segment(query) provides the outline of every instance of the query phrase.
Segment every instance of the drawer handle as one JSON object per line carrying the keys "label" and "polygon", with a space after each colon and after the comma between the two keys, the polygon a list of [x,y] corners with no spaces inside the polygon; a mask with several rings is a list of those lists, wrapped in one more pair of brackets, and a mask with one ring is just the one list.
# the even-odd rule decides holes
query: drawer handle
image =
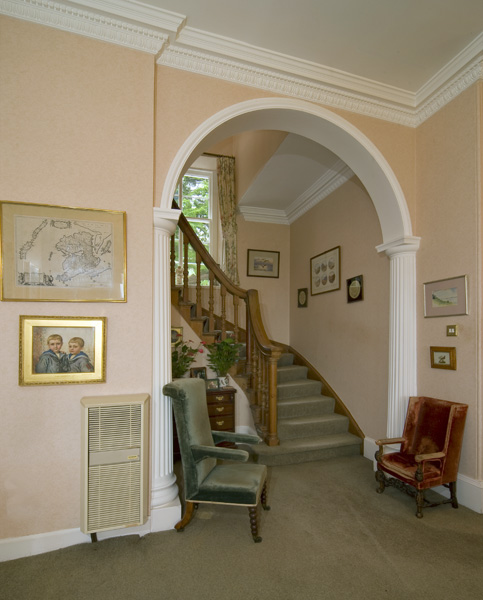
{"label": "drawer handle", "polygon": [[224,420],[220,421],[216,421],[216,422],[218,426],[222,426],[224,424]]}
{"label": "drawer handle", "polygon": [[224,400],[224,396],[216,396],[216,400],[218,401],[222,401]]}
{"label": "drawer handle", "polygon": [[216,407],[216,411],[221,413],[222,412],[223,412],[225,407],[223,406],[221,407]]}

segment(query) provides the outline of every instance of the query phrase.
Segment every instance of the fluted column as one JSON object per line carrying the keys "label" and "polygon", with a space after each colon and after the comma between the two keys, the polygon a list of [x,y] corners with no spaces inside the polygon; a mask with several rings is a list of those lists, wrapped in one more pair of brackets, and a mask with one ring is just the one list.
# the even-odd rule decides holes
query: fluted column
{"label": "fluted column", "polygon": [[408,237],[388,244],[383,244],[376,249],[380,252],[384,251],[390,260],[390,325],[389,358],[388,406],[387,437],[399,437],[403,430],[409,397],[417,394],[417,373],[416,302],[416,254],[419,247],[420,238]]}
{"label": "fluted column", "polygon": [[151,483],[151,531],[171,529],[180,520],[181,514],[176,477],[173,472],[173,440],[171,399],[162,394],[162,387],[171,380],[170,330],[171,326],[170,276],[170,239],[176,228],[180,211],[166,209],[154,208],[154,254],[153,341],[153,379],[151,425],[152,440],[151,445],[152,478]]}

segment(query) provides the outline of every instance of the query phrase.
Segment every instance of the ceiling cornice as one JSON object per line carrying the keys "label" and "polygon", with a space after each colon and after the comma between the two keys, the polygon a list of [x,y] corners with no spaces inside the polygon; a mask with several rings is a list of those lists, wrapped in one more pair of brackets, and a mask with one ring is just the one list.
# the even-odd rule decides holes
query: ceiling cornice
{"label": "ceiling cornice", "polygon": [[136,0],[86,0],[55,2],[51,0],[0,0],[0,13],[5,15],[143,51],[158,56],[157,63],[163,65],[262,89],[275,93],[298,98],[411,127],[416,127],[477,81],[483,80],[483,33],[479,36],[433,77],[416,93],[389,86],[307,61],[277,53],[188,27],[185,16],[153,7]]}
{"label": "ceiling cornice", "polygon": [[290,225],[313,207],[331,194],[355,175],[350,168],[341,160],[337,160],[323,176],[321,177],[289,205],[286,210],[272,209],[238,205],[238,209],[246,221],[259,222]]}

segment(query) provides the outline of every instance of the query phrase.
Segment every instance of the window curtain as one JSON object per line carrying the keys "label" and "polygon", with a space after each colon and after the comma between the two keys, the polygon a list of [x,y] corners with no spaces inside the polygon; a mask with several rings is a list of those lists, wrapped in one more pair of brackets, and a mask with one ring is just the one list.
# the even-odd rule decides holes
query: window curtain
{"label": "window curtain", "polygon": [[218,157],[217,162],[218,190],[220,219],[223,237],[223,261],[225,274],[237,285],[239,285],[239,280],[237,262],[237,233],[236,210],[235,179],[235,159],[232,157]]}

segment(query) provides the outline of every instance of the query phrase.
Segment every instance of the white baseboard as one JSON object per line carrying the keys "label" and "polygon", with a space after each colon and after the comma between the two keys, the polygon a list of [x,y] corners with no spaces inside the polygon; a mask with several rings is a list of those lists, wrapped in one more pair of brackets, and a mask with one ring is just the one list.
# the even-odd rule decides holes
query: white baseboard
{"label": "white baseboard", "polygon": [[[0,562],[36,555],[83,543],[91,543],[91,535],[82,533],[79,529],[69,529],[15,538],[8,538],[0,540]],[[178,499],[160,508],[153,510],[146,523],[140,526],[127,527],[100,532],[96,535],[99,541],[111,538],[132,535],[143,536],[152,532],[169,530],[174,528],[174,524],[180,520],[180,503]]]}
{"label": "white baseboard", "polygon": [[[480,514],[483,514],[483,481],[474,480],[459,473],[457,481],[457,493],[458,503]],[[376,462],[374,457],[375,453],[378,449],[374,439],[365,437],[364,442],[364,456],[373,462],[375,471],[377,469]],[[438,493],[445,497],[450,498],[449,490],[442,485],[433,489]]]}

